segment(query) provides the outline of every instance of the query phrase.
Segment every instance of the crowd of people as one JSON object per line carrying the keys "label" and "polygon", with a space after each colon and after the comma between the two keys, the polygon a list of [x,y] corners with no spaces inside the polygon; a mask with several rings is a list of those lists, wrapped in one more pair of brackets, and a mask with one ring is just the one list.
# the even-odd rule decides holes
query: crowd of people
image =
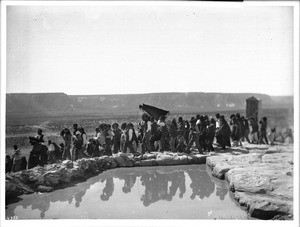
{"label": "crowd of people", "polygon": [[[110,124],[102,123],[95,129],[94,135],[89,138],[84,129],[76,124],[73,125],[73,133],[66,127],[59,133],[64,142],[58,146],[55,142],[48,140],[41,130],[43,129],[38,129],[36,137],[30,137],[30,142],[33,146],[28,162],[28,169],[32,168],[38,165],[42,166],[46,164],[50,164],[62,161],[67,159],[74,161],[86,157],[98,157],[104,155],[111,156],[115,153],[121,152],[125,153],[129,152],[134,154],[155,151],[163,152],[167,151],[190,154],[193,144],[200,155],[201,153],[214,151],[217,146],[222,150],[232,146],[243,146],[242,142],[247,141],[248,143],[263,144],[274,144],[276,137],[276,129],[271,129],[271,133],[267,136],[267,117],[264,117],[258,121],[255,116],[248,118],[242,117],[239,113],[231,115],[229,121],[226,120],[224,115],[216,114],[214,118],[206,115],[197,115],[189,120],[185,120],[181,117],[171,120],[166,120],[166,116],[160,116],[158,120],[145,113],[142,116],[142,120],[136,127],[131,123],[124,123],[120,125],[117,123]],[[6,155],[6,172],[15,172],[26,168],[27,162],[21,154],[16,144],[14,148],[15,152],[12,157]],[[293,140],[291,131],[288,131],[289,137]]]}

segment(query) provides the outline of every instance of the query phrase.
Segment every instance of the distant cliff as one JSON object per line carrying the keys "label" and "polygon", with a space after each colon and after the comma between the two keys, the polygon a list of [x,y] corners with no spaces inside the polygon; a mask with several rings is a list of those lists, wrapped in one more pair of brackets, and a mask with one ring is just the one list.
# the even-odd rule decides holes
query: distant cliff
{"label": "distant cliff", "polygon": [[8,119],[18,117],[48,117],[53,116],[57,117],[62,116],[66,117],[70,116],[91,115],[113,115],[111,116],[136,114],[138,110],[138,105],[143,103],[156,106],[168,110],[172,113],[191,113],[211,111],[232,110],[245,109],[246,103],[246,98],[253,96],[262,100],[262,104],[263,108],[293,107],[293,96],[287,96],[274,97],[262,94],[256,94],[242,93],[238,94],[230,93],[202,93],[163,93],[141,94],[115,95],[69,95],[62,93],[36,93],[32,94],[16,93],[6,95],[6,111]]}

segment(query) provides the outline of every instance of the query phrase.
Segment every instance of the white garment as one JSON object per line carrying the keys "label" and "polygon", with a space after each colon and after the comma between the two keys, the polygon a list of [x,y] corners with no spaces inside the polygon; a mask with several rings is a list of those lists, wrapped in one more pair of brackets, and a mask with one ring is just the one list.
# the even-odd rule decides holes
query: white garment
{"label": "white garment", "polygon": [[165,126],[165,122],[163,122],[159,120],[157,123],[158,125],[162,127],[163,126]]}
{"label": "white garment", "polygon": [[219,128],[220,126],[220,121],[218,120],[216,120],[216,128]]}
{"label": "white garment", "polygon": [[51,152],[55,151],[55,148],[53,144],[51,143],[48,147],[48,151]]}
{"label": "white garment", "polygon": [[149,120],[147,123],[147,131],[146,132],[152,131],[151,130],[151,122]]}
{"label": "white garment", "polygon": [[129,141],[131,141],[133,136],[133,130],[131,129],[130,128],[128,132],[129,138],[128,137]]}
{"label": "white garment", "polygon": [[83,141],[83,145],[86,145],[87,143],[87,136],[84,132],[84,134],[82,134]]}

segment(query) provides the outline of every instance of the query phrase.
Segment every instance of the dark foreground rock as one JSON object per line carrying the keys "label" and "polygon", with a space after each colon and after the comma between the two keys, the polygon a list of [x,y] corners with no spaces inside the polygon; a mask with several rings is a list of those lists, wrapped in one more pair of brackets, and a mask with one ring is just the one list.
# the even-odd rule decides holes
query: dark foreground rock
{"label": "dark foreground rock", "polygon": [[66,160],[61,163],[53,164],[42,167],[40,166],[31,169],[9,174],[6,174],[6,202],[8,203],[10,199],[17,197],[23,194],[28,194],[36,191],[41,192],[48,192],[60,188],[68,186],[79,180],[83,180],[100,173],[106,170],[121,167],[146,166],[184,165],[189,164],[205,164],[207,155],[195,154],[176,154],[169,152],[160,153],[158,152],[152,152],[154,153],[136,155],[119,153],[111,157],[107,156],[86,159],[86,158],[75,161]]}
{"label": "dark foreground rock", "polygon": [[213,175],[218,178],[228,180],[230,184],[230,188],[234,193],[236,199],[240,205],[245,206],[252,217],[263,219],[292,219],[293,215],[293,147],[281,145],[273,146],[268,146],[248,145],[244,148],[239,150],[247,152],[242,152],[238,155],[234,155],[236,151],[215,155],[207,158],[207,165],[211,167]]}

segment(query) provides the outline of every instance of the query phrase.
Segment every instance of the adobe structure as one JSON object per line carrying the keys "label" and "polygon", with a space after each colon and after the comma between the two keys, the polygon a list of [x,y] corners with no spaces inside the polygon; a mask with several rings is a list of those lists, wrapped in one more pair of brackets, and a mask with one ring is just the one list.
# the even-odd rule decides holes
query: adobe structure
{"label": "adobe structure", "polygon": [[255,116],[256,120],[257,121],[260,117],[261,112],[262,100],[259,100],[253,96],[246,99],[246,117],[249,118],[253,116]]}

